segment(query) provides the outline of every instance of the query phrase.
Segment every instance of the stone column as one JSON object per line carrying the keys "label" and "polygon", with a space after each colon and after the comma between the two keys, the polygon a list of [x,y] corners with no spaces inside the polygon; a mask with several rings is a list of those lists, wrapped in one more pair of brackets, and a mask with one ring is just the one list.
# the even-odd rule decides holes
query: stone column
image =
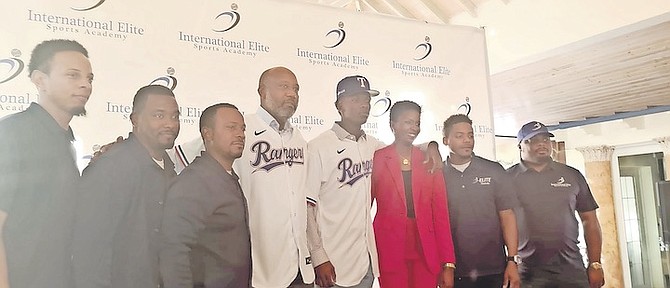
{"label": "stone column", "polygon": [[586,147],[577,148],[584,156],[586,172],[586,178],[592,192],[599,206],[597,212],[602,232],[603,245],[602,246],[601,261],[604,267],[606,287],[624,287],[623,273],[619,245],[615,212],[612,182],[611,163],[611,159],[614,148],[609,146],[590,146]]}
{"label": "stone column", "polygon": [[663,180],[670,181],[670,136],[665,136],[667,137],[663,137],[654,139],[656,141],[661,145],[663,153],[663,159],[665,175],[665,179]]}

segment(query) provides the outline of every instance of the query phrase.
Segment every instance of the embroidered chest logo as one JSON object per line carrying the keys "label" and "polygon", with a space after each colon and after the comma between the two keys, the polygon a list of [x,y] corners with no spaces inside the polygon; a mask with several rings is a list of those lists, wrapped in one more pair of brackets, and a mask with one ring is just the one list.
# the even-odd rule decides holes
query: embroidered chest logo
{"label": "embroidered chest logo", "polygon": [[474,177],[472,184],[476,184],[478,183],[481,185],[490,185],[491,183],[491,177]]}
{"label": "embroidered chest logo", "polygon": [[371,174],[372,168],[372,160],[367,160],[356,163],[350,158],[343,158],[338,164],[338,168],[341,172],[341,176],[337,180],[341,183],[340,188],[346,185],[352,186],[359,180]]}
{"label": "embroidered chest logo", "polygon": [[271,147],[270,143],[263,141],[255,142],[251,147],[251,152],[255,154],[251,156],[252,161],[250,161],[251,166],[256,169],[252,173],[262,170],[268,172],[275,168],[280,167],[285,165],[289,167],[296,165],[304,165],[304,154],[303,147],[283,147],[276,149]]}
{"label": "embroidered chest logo", "polygon": [[570,183],[566,183],[564,177],[560,177],[556,182],[549,184],[553,187],[570,187],[573,185]]}

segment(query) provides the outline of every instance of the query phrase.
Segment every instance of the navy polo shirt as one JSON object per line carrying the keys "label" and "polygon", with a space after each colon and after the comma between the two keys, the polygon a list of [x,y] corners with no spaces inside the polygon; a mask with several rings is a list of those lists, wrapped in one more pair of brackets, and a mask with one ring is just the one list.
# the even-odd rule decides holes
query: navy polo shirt
{"label": "navy polo shirt", "polygon": [[583,268],[584,264],[578,246],[579,225],[575,215],[575,211],[580,212],[592,211],[599,208],[589,188],[585,179],[579,171],[572,167],[552,161],[542,171],[538,172],[525,166],[523,162],[515,165],[507,170],[518,188],[517,193],[523,211],[517,212],[516,216],[519,229],[519,253],[525,263],[530,267],[535,265],[550,264],[556,261],[560,263],[567,263],[577,268]]}
{"label": "navy polo shirt", "polygon": [[518,205],[513,184],[502,166],[498,163],[474,155],[469,166],[462,173],[446,162],[443,171],[448,193],[448,205],[457,266],[455,273],[457,277],[467,277],[480,276],[503,273],[506,266],[506,255],[504,251],[504,241],[498,212],[514,208]]}

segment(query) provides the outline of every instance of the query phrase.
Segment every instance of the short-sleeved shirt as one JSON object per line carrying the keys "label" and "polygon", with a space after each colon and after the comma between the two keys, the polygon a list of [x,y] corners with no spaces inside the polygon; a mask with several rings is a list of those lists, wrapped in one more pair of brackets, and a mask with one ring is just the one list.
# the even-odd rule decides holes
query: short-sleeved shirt
{"label": "short-sleeved shirt", "polygon": [[511,179],[500,164],[474,155],[469,166],[462,172],[456,169],[446,161],[443,173],[447,187],[449,210],[452,234],[455,250],[457,267],[455,272],[458,277],[482,276],[502,273],[506,266],[506,258],[500,220],[498,212],[515,208],[518,204]]}
{"label": "short-sleeved shirt", "polygon": [[584,267],[583,260],[578,247],[579,225],[574,212],[586,212],[596,210],[598,206],[591,192],[585,179],[579,171],[574,168],[561,163],[552,161],[540,172],[525,166],[523,162],[512,166],[508,170],[517,188],[517,193],[522,209],[515,210],[519,232],[519,253],[525,263],[529,266],[546,264],[550,261],[558,260],[562,263],[568,263],[576,268]]}
{"label": "short-sleeved shirt", "polygon": [[64,129],[38,104],[32,103],[27,110],[7,117],[0,121],[0,209],[8,215],[4,227],[3,233],[10,283],[10,287],[61,287],[66,288],[71,287],[69,264],[69,244],[74,206],[75,186],[79,178],[79,171],[76,164],[72,143],[73,139],[72,129]]}

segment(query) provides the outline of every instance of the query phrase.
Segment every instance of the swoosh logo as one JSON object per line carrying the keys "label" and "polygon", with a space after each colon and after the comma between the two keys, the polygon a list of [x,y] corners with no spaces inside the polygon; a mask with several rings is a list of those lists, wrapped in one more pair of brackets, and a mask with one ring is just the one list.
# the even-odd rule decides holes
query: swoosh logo
{"label": "swoosh logo", "polygon": [[15,58],[11,58],[9,59],[0,59],[0,66],[4,66],[4,64],[8,65],[9,69],[4,73],[0,70],[0,84],[7,82],[16,77],[21,73],[24,67],[24,64],[22,60]]}
{"label": "swoosh logo", "polygon": [[173,76],[164,76],[156,78],[148,85],[161,85],[166,87],[170,89],[170,90],[174,90],[176,88],[177,84],[177,79]]}
{"label": "swoosh logo", "polygon": [[369,114],[375,117],[379,117],[383,115],[390,110],[390,109],[392,102],[390,98],[387,97],[376,100],[372,106]]}
{"label": "swoosh logo", "polygon": [[324,45],[325,48],[334,48],[341,44],[344,40],[346,36],[346,32],[342,29],[333,29],[326,33],[326,38],[332,34],[334,34],[337,36],[336,41],[334,44],[330,45]]}
{"label": "swoosh logo", "polygon": [[257,136],[258,136],[264,133],[265,131],[266,133],[266,129],[264,130],[258,131],[254,131],[254,135]]}
{"label": "swoosh logo", "polygon": [[466,115],[469,116],[469,115],[471,111],[471,107],[470,103],[465,103],[463,104],[462,104],[458,107],[457,112],[461,112]]}
{"label": "swoosh logo", "polygon": [[234,28],[239,23],[240,19],[240,15],[238,12],[234,11],[227,11],[219,14],[215,17],[215,20],[218,20],[220,18],[229,18],[227,25],[220,29],[211,29],[215,32],[220,32],[220,33],[228,31]]}
{"label": "swoosh logo", "polygon": [[346,149],[347,148],[343,148],[345,149],[337,150],[337,154],[339,154],[343,153]]}
{"label": "swoosh logo", "polygon": [[103,4],[106,0],[101,0],[94,4],[94,5],[89,7],[79,8],[72,7],[70,8],[76,11],[88,11],[96,8]]}
{"label": "swoosh logo", "polygon": [[431,53],[432,49],[432,45],[429,43],[420,43],[422,44],[418,44],[415,48],[415,51],[423,51],[424,54],[423,55],[413,59],[419,61],[425,59]]}

